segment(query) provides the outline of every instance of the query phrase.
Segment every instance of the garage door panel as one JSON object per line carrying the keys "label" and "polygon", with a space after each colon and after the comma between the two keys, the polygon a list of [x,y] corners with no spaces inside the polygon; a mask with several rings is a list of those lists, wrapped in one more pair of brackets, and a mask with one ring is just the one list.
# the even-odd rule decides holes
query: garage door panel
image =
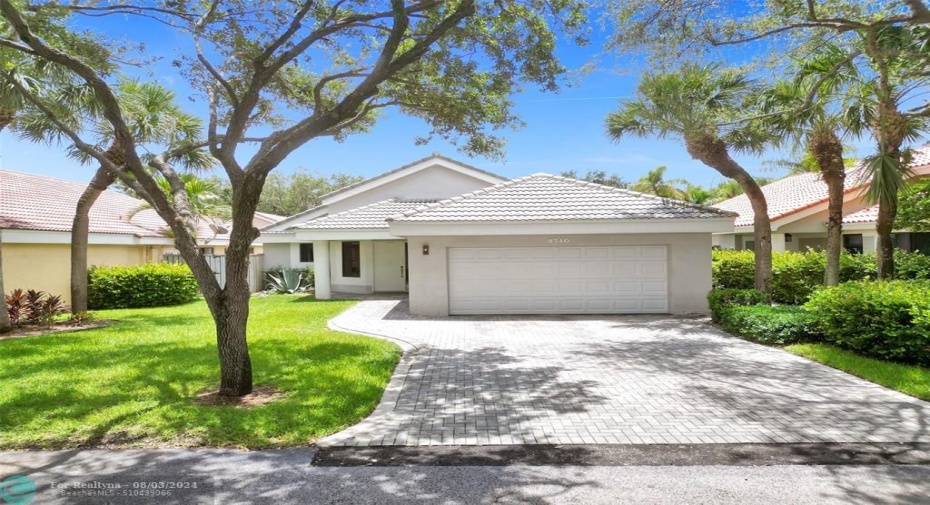
{"label": "garage door panel", "polygon": [[506,314],[615,313],[668,312],[667,287],[667,252],[665,246],[610,246],[602,247],[463,248],[449,248],[449,278],[450,310],[451,314]]}

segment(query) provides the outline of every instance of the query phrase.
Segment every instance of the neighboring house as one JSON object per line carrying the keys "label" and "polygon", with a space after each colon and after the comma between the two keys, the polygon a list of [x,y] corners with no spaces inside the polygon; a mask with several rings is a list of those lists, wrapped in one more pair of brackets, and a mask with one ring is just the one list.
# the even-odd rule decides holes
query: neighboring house
{"label": "neighboring house", "polygon": [[[7,291],[18,288],[43,290],[70,299],[70,234],[77,201],[86,187],[84,183],[10,171],[0,170],[0,239],[2,243],[4,286]],[[102,193],[89,214],[88,264],[97,266],[132,265],[161,261],[164,254],[174,252],[174,245],[165,223],[153,210],[145,208],[143,201],[111,190]],[[203,221],[198,225],[198,241],[206,253],[222,253],[228,244],[228,227]]]}
{"label": "neighboring house", "polygon": [[[823,250],[826,246],[826,227],[828,212],[828,188],[818,173],[803,173],[782,178],[763,187],[772,225],[772,251],[786,251]],[[848,172],[845,183],[843,237],[844,247],[851,252],[875,252],[877,243],[876,222],[878,208],[865,202],[864,193],[868,186],[868,181],[861,167]],[[714,234],[714,245],[725,249],[754,250],[753,225],[754,214],[746,195],[741,195],[714,205],[720,209],[739,214],[733,229],[723,233]],[[896,244],[902,249],[930,251],[930,233],[909,233],[905,229],[895,233]],[[915,150],[910,169],[916,177],[930,175],[930,148],[925,147]]]}
{"label": "neighboring house", "polygon": [[287,216],[282,216],[270,213],[260,212],[256,211],[254,215],[252,223],[256,228],[261,229],[268,227],[285,219]]}
{"label": "neighboring house", "polygon": [[421,315],[486,314],[673,313],[706,313],[706,294],[711,287],[711,233],[731,230],[736,214],[557,176],[539,174],[512,181],[437,155],[322,197],[322,205],[273,225],[263,232],[266,267],[315,267],[316,297],[326,299],[334,292],[360,293],[409,291],[410,312]]}

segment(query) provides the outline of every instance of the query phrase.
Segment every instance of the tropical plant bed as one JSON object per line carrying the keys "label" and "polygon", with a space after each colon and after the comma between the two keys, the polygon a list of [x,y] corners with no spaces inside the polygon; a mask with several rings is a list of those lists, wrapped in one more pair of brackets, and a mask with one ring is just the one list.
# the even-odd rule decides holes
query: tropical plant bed
{"label": "tropical plant bed", "polygon": [[0,449],[58,449],[92,447],[232,447],[253,449],[309,445],[322,436],[341,430],[368,415],[379,401],[401,353],[395,344],[378,339],[328,330],[327,321],[356,302],[347,300],[317,301],[311,297],[284,295],[252,298],[249,337],[256,394],[266,397],[256,405],[248,398],[228,405],[203,405],[220,402],[197,397],[216,390],[219,376],[215,335],[208,311],[203,301],[166,308],[125,309],[96,312],[97,318],[118,320],[114,325],[93,330],[0,341]]}
{"label": "tropical plant bed", "polygon": [[860,356],[850,351],[843,350],[831,345],[815,343],[792,345],[784,348],[789,352],[843,371],[880,385],[923,400],[930,401],[930,368],[901,364]]}
{"label": "tropical plant bed", "polygon": [[49,326],[43,325],[25,325],[14,327],[10,332],[0,333],[0,340],[16,338],[39,336],[50,334],[66,332],[74,332],[105,327],[115,323],[115,320],[95,320],[82,323],[76,323],[70,320],[57,322]]}

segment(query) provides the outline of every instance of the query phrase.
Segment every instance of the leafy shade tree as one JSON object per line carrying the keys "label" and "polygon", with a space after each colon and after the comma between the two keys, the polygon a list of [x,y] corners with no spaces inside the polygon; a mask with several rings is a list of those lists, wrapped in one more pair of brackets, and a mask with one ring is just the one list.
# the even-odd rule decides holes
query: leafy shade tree
{"label": "leafy shade tree", "polygon": [[[88,82],[123,154],[121,166],[108,159],[103,150],[60,119],[56,125],[77,148],[93,158],[149,203],[172,230],[177,248],[194,273],[215,323],[221,369],[219,395],[240,396],[252,391],[252,368],[246,333],[249,311],[248,250],[260,233],[251,223],[268,176],[291,152],[319,137],[341,138],[370,129],[383,109],[393,107],[424,120],[434,134],[460,143],[470,153],[500,155],[502,140],[493,131],[521,124],[511,111],[510,95],[526,83],[555,91],[565,70],[554,57],[558,31],[581,42],[585,3],[577,0],[528,0],[524,2],[407,0],[384,2],[337,1],[323,2],[220,1],[199,3],[168,0],[140,3],[51,3],[44,1],[0,0],[2,45],[27,57],[62,65]],[[137,22],[152,22],[191,40],[191,53],[179,55],[174,64],[207,101],[206,137],[198,141],[169,142],[150,157],[141,156],[143,146],[132,132],[130,115],[120,102],[116,86],[66,46],[46,37],[42,26],[31,22],[49,10],[100,16],[136,16]],[[222,288],[198,248],[193,231],[193,216],[183,180],[171,160],[205,146],[223,168],[232,186],[232,228],[226,256],[226,285]],[[171,196],[164,195],[149,166],[170,182]],[[42,97],[26,95],[36,106],[48,110],[56,122],[54,110]],[[239,147],[251,141],[256,147],[243,153]]]}
{"label": "leafy shade tree", "polygon": [[896,222],[898,228],[916,232],[930,232],[930,178],[923,178],[908,183],[906,190],[900,194],[898,213]]}
{"label": "leafy shade tree", "polygon": [[607,175],[605,171],[601,170],[590,170],[581,176],[574,170],[561,172],[561,175],[564,177],[582,180],[608,186],[625,189],[629,187],[629,183],[625,181],[616,174]]}
{"label": "leafy shade tree", "polygon": [[267,180],[264,191],[257,207],[258,211],[288,216],[298,213],[319,205],[322,196],[347,186],[362,181],[363,177],[339,173],[327,177],[299,171],[286,176],[279,174],[270,174]]}
{"label": "leafy shade tree", "polygon": [[683,195],[678,186],[687,183],[681,179],[675,179],[667,180],[664,178],[667,166],[660,166],[651,170],[630,186],[630,189],[638,192],[656,195],[664,198],[677,199],[682,199]]}
{"label": "leafy shade tree", "polygon": [[[138,144],[175,145],[197,140],[201,134],[202,127],[199,119],[181,110],[175,103],[174,93],[154,83],[146,83],[135,80],[121,80],[114,89],[125,119],[125,126]],[[74,313],[87,311],[89,213],[99,196],[118,179],[117,173],[102,163],[77,201],[71,232],[71,309]],[[97,138],[94,146],[110,164],[119,167],[126,163],[112,125],[101,117],[93,95],[85,93],[76,98],[61,100],[63,104],[77,103],[77,111],[84,112],[77,120],[89,124]],[[59,142],[62,134],[50,116],[40,110],[21,119],[21,135],[33,141]],[[203,149],[189,151],[171,161],[191,169],[201,170],[212,166],[214,161]],[[93,162],[94,158],[80,150],[72,150],[72,154],[83,163]],[[74,92],[58,94],[73,97]],[[60,113],[57,117],[64,117],[66,113]]]}
{"label": "leafy shade tree", "polygon": [[745,105],[758,88],[743,73],[713,65],[704,66],[685,65],[676,73],[648,73],[641,78],[635,99],[623,102],[620,109],[607,117],[607,133],[617,141],[627,136],[646,137],[651,136],[681,138],[691,156],[724,176],[737,182],[749,199],[754,213],[754,233],[756,246],[755,265],[755,287],[765,292],[770,292],[772,274],[771,227],[766,200],[758,183],[741,165],[730,156],[731,151],[759,154],[769,140],[769,135],[753,121],[739,121],[745,113]]}

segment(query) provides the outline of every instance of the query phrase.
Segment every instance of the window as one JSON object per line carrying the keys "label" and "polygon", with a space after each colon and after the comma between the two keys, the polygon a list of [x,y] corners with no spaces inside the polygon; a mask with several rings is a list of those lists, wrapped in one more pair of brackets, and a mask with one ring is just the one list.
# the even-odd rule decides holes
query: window
{"label": "window", "polygon": [[849,235],[843,235],[843,246],[846,251],[853,254],[860,254],[864,252],[863,241],[863,234],[851,234]]}
{"label": "window", "polygon": [[743,243],[744,246],[743,250],[752,251],[756,250],[755,249],[755,245],[754,240],[744,240]]}
{"label": "window", "polygon": [[360,277],[360,242],[342,242],[342,277]]}
{"label": "window", "polygon": [[214,254],[215,249],[212,247],[201,247],[200,250],[201,254],[205,256],[211,255],[215,255]]}
{"label": "window", "polygon": [[299,261],[303,263],[309,263],[314,261],[313,250],[313,243],[303,243],[299,245]]}

